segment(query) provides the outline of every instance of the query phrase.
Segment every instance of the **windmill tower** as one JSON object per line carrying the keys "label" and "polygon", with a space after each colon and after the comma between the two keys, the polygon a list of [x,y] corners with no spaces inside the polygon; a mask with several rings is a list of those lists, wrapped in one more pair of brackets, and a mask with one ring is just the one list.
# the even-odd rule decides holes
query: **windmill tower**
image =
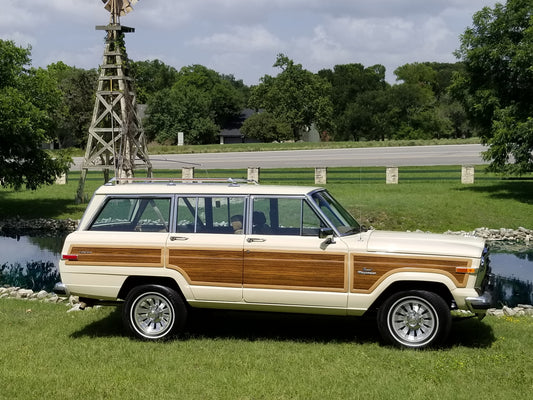
{"label": "windmill tower", "polygon": [[128,60],[125,48],[124,33],[134,32],[135,29],[120,25],[120,17],[132,11],[132,6],[139,0],[102,0],[110,14],[110,20],[108,26],[97,26],[96,30],[106,30],[105,48],[99,75],[95,103],[82,170],[76,198],[77,202],[83,202],[83,192],[88,169],[102,169],[104,173],[104,181],[109,181],[109,171],[113,170],[117,178],[132,178],[136,167],[146,168],[148,176],[151,176],[152,168],[148,155],[145,136],[137,111],[136,96],[133,86],[132,78],[128,75]]}

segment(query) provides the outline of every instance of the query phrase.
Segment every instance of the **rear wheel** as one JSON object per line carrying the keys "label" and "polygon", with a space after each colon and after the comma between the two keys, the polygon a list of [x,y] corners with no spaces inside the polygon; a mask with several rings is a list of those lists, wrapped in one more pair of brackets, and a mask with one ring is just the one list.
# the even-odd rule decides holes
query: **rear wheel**
{"label": "rear wheel", "polygon": [[397,293],[387,299],[379,309],[377,316],[378,328],[383,338],[388,342],[398,347],[409,348],[424,348],[438,344],[445,340],[448,335],[451,325],[451,317],[449,309],[445,301],[437,294],[426,291],[406,291]]}
{"label": "rear wheel", "polygon": [[174,336],[181,332],[185,323],[187,315],[187,309],[180,295],[173,289],[164,286],[156,285],[143,285],[132,289],[126,298],[122,315],[124,326],[135,336],[144,340],[157,340],[166,339]]}

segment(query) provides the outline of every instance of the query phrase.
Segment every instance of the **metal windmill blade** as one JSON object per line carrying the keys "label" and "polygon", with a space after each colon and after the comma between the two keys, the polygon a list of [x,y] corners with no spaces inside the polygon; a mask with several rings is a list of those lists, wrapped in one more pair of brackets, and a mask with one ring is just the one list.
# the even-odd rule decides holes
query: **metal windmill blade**
{"label": "metal windmill blade", "polygon": [[123,16],[133,10],[133,5],[139,1],[137,0],[101,0],[105,4],[104,8],[114,15],[119,16]]}

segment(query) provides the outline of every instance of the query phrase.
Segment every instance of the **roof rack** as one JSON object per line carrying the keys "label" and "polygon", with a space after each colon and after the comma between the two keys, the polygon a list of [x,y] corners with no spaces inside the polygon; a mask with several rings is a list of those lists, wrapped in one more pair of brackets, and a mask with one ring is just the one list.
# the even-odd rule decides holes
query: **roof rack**
{"label": "roof rack", "polygon": [[178,183],[191,183],[195,184],[200,183],[225,183],[236,186],[242,183],[258,185],[258,181],[240,178],[234,179],[236,178],[156,178],[152,177],[138,178],[121,178],[113,177],[105,184],[108,185],[139,183],[145,184],[164,183],[168,185],[174,185]]}

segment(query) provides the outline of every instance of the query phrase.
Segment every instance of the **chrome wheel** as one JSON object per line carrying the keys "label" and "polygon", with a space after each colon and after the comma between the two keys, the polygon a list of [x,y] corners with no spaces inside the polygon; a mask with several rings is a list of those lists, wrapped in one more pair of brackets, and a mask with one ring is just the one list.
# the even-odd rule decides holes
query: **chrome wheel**
{"label": "chrome wheel", "polygon": [[432,339],[437,334],[439,323],[435,309],[426,301],[417,297],[402,298],[392,306],[387,317],[388,326],[390,331],[399,341],[408,346],[422,346]]}
{"label": "chrome wheel", "polygon": [[138,338],[145,340],[160,340],[169,338],[181,332],[185,324],[187,316],[187,307],[177,291],[166,286],[154,285],[142,285],[131,290],[125,300],[122,316],[124,325],[132,334]]}
{"label": "chrome wheel", "polygon": [[131,319],[135,328],[142,336],[153,339],[163,337],[167,331],[171,330],[173,325],[175,312],[172,303],[164,296],[155,292],[150,292],[141,296],[135,301],[131,310]]}
{"label": "chrome wheel", "polygon": [[384,339],[398,347],[409,348],[423,348],[434,345],[442,341],[447,337],[451,324],[451,317],[449,308],[443,298],[433,292],[412,290],[405,292],[396,293],[386,300],[379,309],[377,317],[378,327]]}

